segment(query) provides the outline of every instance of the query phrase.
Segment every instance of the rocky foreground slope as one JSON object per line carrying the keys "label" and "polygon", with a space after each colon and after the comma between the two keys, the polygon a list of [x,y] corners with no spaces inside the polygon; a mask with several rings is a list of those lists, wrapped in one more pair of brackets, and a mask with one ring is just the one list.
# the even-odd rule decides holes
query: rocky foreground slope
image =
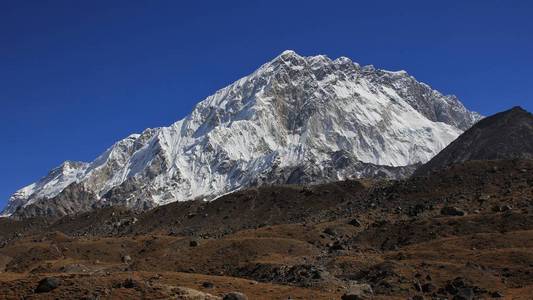
{"label": "rocky foreground slope", "polygon": [[148,129],[118,142],[91,163],[66,162],[39,181],[16,192],[10,199],[3,215],[36,216],[60,216],[110,205],[123,205],[131,208],[144,209],[172,202],[200,198],[210,199],[226,192],[263,184],[316,183],[353,178],[402,178],[411,174],[416,164],[426,162],[473,124],[480,119],[480,115],[467,110],[456,97],[443,95],[403,71],[393,72],[375,69],[372,65],[362,67],[345,57],[332,60],[323,55],[303,57],[291,51],[285,51],[273,60],[265,64],[253,73],[220,90],[197,105],[190,115],[168,127]]}
{"label": "rocky foreground slope", "polygon": [[[117,207],[111,207],[53,221],[43,219],[1,220],[0,226],[0,295],[8,299],[90,298],[95,299],[173,298],[182,299],[241,299],[227,296],[233,292],[243,293],[250,299],[497,299],[530,299],[533,287],[533,160],[505,160],[501,161],[471,161],[435,172],[428,176],[399,181],[348,181],[312,186],[271,186],[237,192],[208,203],[197,201],[171,203],[142,214]],[[57,286],[43,292],[39,288],[44,280],[52,280]]]}

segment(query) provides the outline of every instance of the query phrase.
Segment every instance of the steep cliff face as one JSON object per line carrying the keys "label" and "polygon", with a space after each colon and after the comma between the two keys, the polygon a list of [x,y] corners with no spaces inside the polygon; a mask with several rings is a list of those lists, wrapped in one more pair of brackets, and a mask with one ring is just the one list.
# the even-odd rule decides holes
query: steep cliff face
{"label": "steep cliff face", "polygon": [[83,190],[94,194],[93,205],[123,204],[135,208],[143,208],[201,197],[209,199],[230,191],[249,186],[272,183],[315,183],[354,177],[405,177],[412,173],[415,164],[426,162],[479,119],[481,115],[468,111],[454,96],[445,96],[416,80],[403,71],[393,72],[378,70],[371,66],[362,67],[345,57],[332,60],[325,56],[303,57],[291,51],[285,51],[273,60],[265,64],[253,73],[220,90],[197,105],[189,116],[167,127],[149,129],[120,141],[91,163],[66,163],[36,183],[20,190],[12,196],[3,214],[8,215],[38,202],[42,210],[46,211],[46,199],[55,199],[72,183],[81,185]]}

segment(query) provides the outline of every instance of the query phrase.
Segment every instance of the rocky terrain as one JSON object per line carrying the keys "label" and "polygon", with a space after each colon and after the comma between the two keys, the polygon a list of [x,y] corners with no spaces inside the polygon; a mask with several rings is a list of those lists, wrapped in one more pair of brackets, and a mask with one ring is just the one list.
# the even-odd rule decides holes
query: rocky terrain
{"label": "rocky terrain", "polygon": [[533,290],[533,160],[499,160],[495,161],[470,161],[433,172],[427,176],[398,181],[374,180],[351,180],[312,186],[292,185],[258,187],[229,194],[211,202],[176,202],[142,213],[118,207],[109,207],[59,219],[2,219],[0,223],[0,295],[7,299],[42,299],[69,298],[96,299],[167,298],[190,299],[240,299],[227,295],[232,292],[243,293],[249,299],[485,299],[493,298],[530,299]]}

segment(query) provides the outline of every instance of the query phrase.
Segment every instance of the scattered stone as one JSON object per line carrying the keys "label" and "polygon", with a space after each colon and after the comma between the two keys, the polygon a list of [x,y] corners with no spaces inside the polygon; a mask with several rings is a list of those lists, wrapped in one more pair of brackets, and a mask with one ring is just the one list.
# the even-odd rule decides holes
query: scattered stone
{"label": "scattered stone", "polygon": [[508,212],[512,210],[513,209],[512,206],[508,205],[501,205],[503,206],[498,205],[494,205],[492,208],[492,211],[495,212]]}
{"label": "scattered stone", "polygon": [[335,230],[329,227],[327,228],[323,231],[324,233],[329,235],[331,236],[335,236],[337,234]]}
{"label": "scattered stone", "polygon": [[422,292],[427,293],[431,293],[435,291],[436,290],[436,286],[431,283],[425,283],[421,288]]}
{"label": "scattered stone", "polygon": [[[444,288],[445,292],[451,295],[457,296],[458,298],[454,297],[453,299],[460,300],[466,300],[473,299],[474,292],[473,287],[473,286],[466,283],[465,279],[461,277],[457,277],[446,285]],[[470,294],[472,294],[472,298],[468,298]]]}
{"label": "scattered stone", "polygon": [[137,285],[137,284],[133,279],[129,278],[125,280],[122,285],[124,288],[131,289],[136,287]]}
{"label": "scattered stone", "polygon": [[328,244],[328,246],[331,251],[335,251],[344,250],[346,249],[346,247],[338,241],[337,241],[332,244]]}
{"label": "scattered stone", "polygon": [[486,201],[490,199],[490,195],[480,195],[478,198],[479,201]]}
{"label": "scattered stone", "polygon": [[455,295],[453,299],[456,300],[473,300],[475,295],[474,292],[475,291],[471,288],[462,288],[460,289],[459,289],[457,294]]}
{"label": "scattered stone", "polygon": [[195,240],[191,240],[189,244],[190,247],[198,247],[199,245],[199,241]]}
{"label": "scattered stone", "polygon": [[34,292],[37,293],[44,293],[49,292],[59,287],[60,283],[60,280],[56,278],[52,277],[48,277],[43,279],[39,282],[37,287]]}
{"label": "scattered stone", "polygon": [[130,255],[125,255],[123,256],[122,257],[122,262],[128,264],[132,262],[132,259]]}
{"label": "scattered stone", "polygon": [[492,206],[492,211],[495,212],[501,212],[501,206],[497,205],[493,205],[495,206]]}
{"label": "scattered stone", "polygon": [[451,283],[456,287],[465,287],[466,285],[465,279],[461,277],[456,277]]}
{"label": "scattered stone", "polygon": [[408,208],[408,210],[407,214],[412,217],[418,216],[420,214],[426,210],[428,208],[423,204],[415,204],[417,205]]}
{"label": "scattered stone", "polygon": [[512,206],[508,205],[505,205],[501,207],[501,211],[504,212],[510,211],[512,210]]}
{"label": "scattered stone", "polygon": [[89,271],[89,269],[87,266],[80,264],[67,264],[69,265],[62,266],[59,270],[60,272],[67,273],[85,273]]}
{"label": "scattered stone", "polygon": [[355,218],[351,220],[348,223],[348,224],[356,227],[360,227],[362,225],[358,219]]}
{"label": "scattered stone", "polygon": [[341,300],[356,300],[369,299],[373,296],[373,291],[370,285],[368,284],[364,284],[352,283],[349,287],[347,291],[341,298]]}
{"label": "scattered stone", "polygon": [[210,288],[209,289],[214,287],[214,284],[210,282],[203,282],[202,285],[202,287],[206,288]]}
{"label": "scattered stone", "polygon": [[194,289],[182,287],[177,287],[175,290],[177,298],[173,298],[175,299],[194,300],[200,299],[205,300],[219,300],[222,298],[205,293]]}
{"label": "scattered stone", "polygon": [[255,263],[257,264],[249,264],[248,266],[241,268],[238,272],[232,275],[254,279],[258,281],[269,282],[284,284],[290,284],[302,286],[311,286],[323,281],[331,280],[334,277],[322,267],[317,267],[316,265],[310,264],[285,265],[277,266],[270,264]]}
{"label": "scattered stone", "polygon": [[447,284],[444,289],[445,292],[449,294],[453,295],[457,294],[458,291],[456,287],[451,284]]}
{"label": "scattered stone", "polygon": [[374,223],[373,222],[371,226],[374,227],[378,228],[383,227],[391,222],[387,221],[389,220],[382,219],[378,219],[380,220],[376,220]]}
{"label": "scattered stone", "polygon": [[455,207],[443,207],[440,212],[442,214],[440,215],[453,216],[464,216],[466,213],[463,211]]}
{"label": "scattered stone", "polygon": [[309,188],[308,187],[304,187],[301,192],[302,193],[307,196],[309,196],[313,195],[313,191]]}
{"label": "scattered stone", "polygon": [[362,300],[365,299],[357,295],[351,294],[345,294],[341,296],[341,300]]}
{"label": "scattered stone", "polygon": [[231,292],[227,294],[223,297],[223,300],[248,300],[248,297],[245,295],[241,293],[237,292]]}
{"label": "scattered stone", "polygon": [[496,291],[497,292],[493,292],[489,295],[493,298],[501,298],[505,296],[500,292]]}

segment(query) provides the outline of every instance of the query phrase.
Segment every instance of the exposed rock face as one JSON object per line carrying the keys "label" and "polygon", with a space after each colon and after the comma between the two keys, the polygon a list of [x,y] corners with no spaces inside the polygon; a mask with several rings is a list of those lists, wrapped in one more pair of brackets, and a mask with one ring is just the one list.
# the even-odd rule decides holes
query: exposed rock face
{"label": "exposed rock face", "polygon": [[[275,183],[317,183],[353,177],[375,177],[398,178],[409,176],[417,164],[426,162],[479,119],[481,115],[468,111],[454,96],[445,96],[416,80],[403,71],[393,72],[378,70],[371,66],[362,67],[345,57],[332,60],[325,56],[302,57],[292,51],[286,51],[253,73],[220,90],[197,105],[190,115],[168,127],[149,129],[120,141],[91,163],[67,162],[36,183],[22,189],[12,196],[3,215],[11,215],[15,212],[20,215],[63,214],[87,210],[93,207],[118,204],[138,209],[144,209],[171,202],[188,200],[200,197],[210,199],[227,192],[251,186]],[[74,196],[76,205],[65,203],[71,199],[60,195],[79,188],[86,195]]]}
{"label": "exposed rock face", "polygon": [[514,159],[533,159],[533,115],[519,107],[515,107],[507,111],[502,112],[486,118],[482,120],[464,133],[432,159],[416,171],[415,175],[426,175],[433,170],[441,169],[454,164],[472,160],[491,160]]}
{"label": "exposed rock face", "polygon": [[12,216],[18,218],[24,218],[41,216],[45,216],[53,218],[57,218],[66,215],[70,215],[87,211],[93,208],[97,199],[97,195],[92,192],[87,190],[82,184],[72,183],[56,196],[49,199],[43,198],[23,207],[19,206]]}

